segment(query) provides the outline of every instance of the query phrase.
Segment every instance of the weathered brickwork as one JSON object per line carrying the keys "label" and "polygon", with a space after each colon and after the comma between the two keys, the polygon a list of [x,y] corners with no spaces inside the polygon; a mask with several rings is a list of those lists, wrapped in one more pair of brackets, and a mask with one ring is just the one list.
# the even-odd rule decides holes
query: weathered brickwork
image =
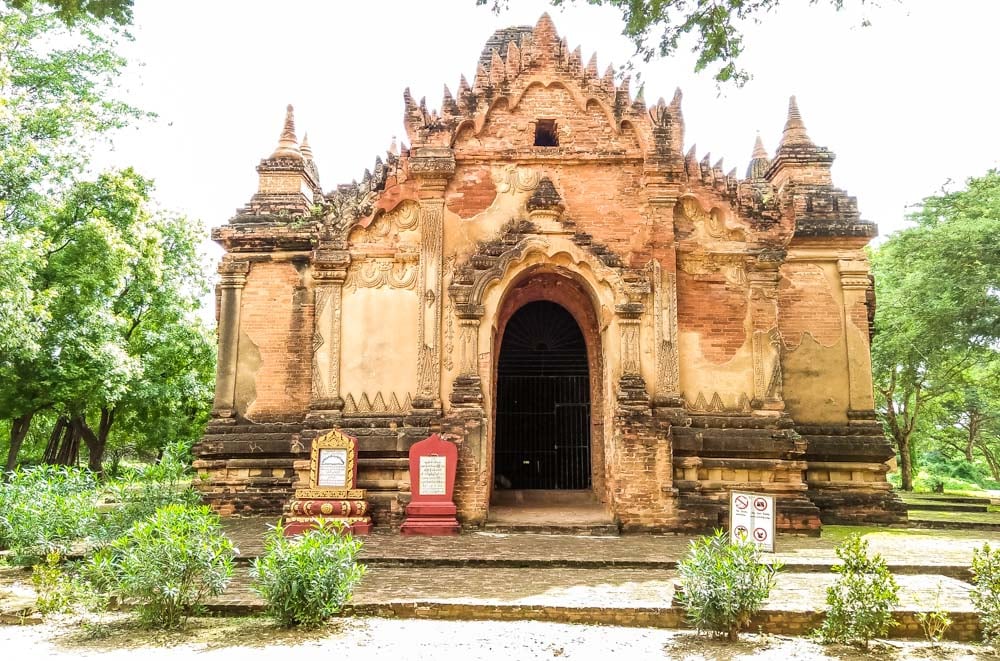
{"label": "weathered brickwork", "polygon": [[[876,227],[859,217],[855,200],[832,185],[833,153],[812,143],[793,97],[781,141],[772,157],[757,140],[745,178],[685,146],[681,91],[650,104],[613,74],[568,48],[547,15],[534,26],[499,30],[488,42],[473,80],[445,93],[437,110],[403,92],[407,145],[393,145],[355,182],[323,192],[311,148],[297,139],[291,106],[276,150],[258,164],[259,190],[214,237],[225,249],[218,295],[219,361],[213,422],[196,452],[206,500],[221,511],[278,510],[303,475],[312,439],[334,428],[359,438],[359,487],[366,489],[375,525],[397,527],[410,497],[408,448],[434,431],[459,445],[455,498],[462,524],[479,527],[489,519],[493,494],[511,480],[498,471],[499,365],[508,323],[524,307],[543,300],[566,310],[585,340],[578,366],[589,378],[574,406],[586,406],[572,440],[585,442],[587,488],[624,530],[704,529],[724,523],[731,489],[767,492],[777,496],[779,527],[814,533],[822,521],[900,521],[906,514],[884,480],[891,451],[874,422],[868,332],[872,299],[864,248]],[[548,351],[547,341],[535,338],[525,351]]]}
{"label": "weathered brickwork", "polygon": [[287,262],[255,262],[251,267],[242,299],[241,326],[242,342],[255,350],[257,367],[252,374],[252,395],[247,398],[245,412],[247,419],[257,422],[282,420],[289,421],[301,420],[309,406],[309,390],[302,388],[303,381],[311,378],[311,331],[313,324],[312,305],[300,271],[306,268],[305,263],[295,264]]}

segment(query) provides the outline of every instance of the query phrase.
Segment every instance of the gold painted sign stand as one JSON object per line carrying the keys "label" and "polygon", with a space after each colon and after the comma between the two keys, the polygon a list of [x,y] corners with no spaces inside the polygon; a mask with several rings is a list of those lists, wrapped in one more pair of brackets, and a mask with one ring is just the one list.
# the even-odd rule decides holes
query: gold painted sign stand
{"label": "gold painted sign stand", "polygon": [[357,439],[335,430],[313,440],[309,468],[308,488],[295,490],[294,498],[287,504],[284,529],[287,536],[298,534],[310,528],[316,527],[318,519],[340,522],[355,535],[363,535],[370,532],[372,524],[366,499],[366,490],[356,488],[358,458]]}

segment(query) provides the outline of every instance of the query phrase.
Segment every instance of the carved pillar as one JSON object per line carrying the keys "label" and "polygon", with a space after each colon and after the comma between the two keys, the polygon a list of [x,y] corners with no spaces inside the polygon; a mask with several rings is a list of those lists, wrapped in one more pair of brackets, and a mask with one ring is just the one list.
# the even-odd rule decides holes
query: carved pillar
{"label": "carved pillar", "polygon": [[782,386],[781,357],[782,344],[777,322],[777,307],[778,285],[780,278],[779,268],[786,255],[784,250],[763,250],[748,264],[747,275],[750,292],[750,312],[753,331],[752,342],[754,389],[751,405],[756,415],[779,415],[784,409]]}
{"label": "carved pillar", "polygon": [[839,260],[838,265],[843,293],[844,309],[844,322],[849,380],[849,404],[848,417],[851,422],[863,423],[874,419],[874,405],[870,348],[868,341],[868,327],[866,294],[869,286],[869,270],[867,262],[862,260]]}
{"label": "carved pillar", "polygon": [[641,303],[631,301],[616,306],[617,321],[620,334],[620,352],[621,374],[619,381],[619,388],[618,397],[620,404],[648,407],[648,396],[645,389],[645,382],[640,372],[640,318],[644,308]]}
{"label": "carved pillar", "polygon": [[218,335],[219,339],[215,398],[213,408],[213,417],[231,418],[236,416],[236,390],[238,351],[242,293],[249,270],[249,262],[225,256],[217,271],[222,275],[220,285],[221,297]]}
{"label": "carved pillar", "polygon": [[314,288],[314,318],[311,407],[310,417],[342,411],[344,404],[340,391],[341,332],[342,314],[342,291],[351,259],[343,242],[323,241],[318,249],[313,252],[312,257]]}
{"label": "carved pillar", "polygon": [[678,337],[676,276],[674,272],[664,273],[660,263],[654,258],[647,267],[652,288],[652,308],[654,332],[654,349],[656,364],[656,380],[654,385],[653,404],[657,406],[679,406],[681,402],[679,378],[679,356],[677,346]]}
{"label": "carved pillar", "polygon": [[482,306],[465,304],[456,306],[456,313],[459,319],[459,332],[457,354],[459,369],[459,374],[454,383],[450,400],[453,405],[460,406],[466,406],[472,404],[481,405],[482,399],[481,377],[479,373],[478,350],[478,339],[481,319],[484,313]]}
{"label": "carved pillar", "polygon": [[443,227],[444,193],[448,180],[455,170],[455,163],[452,150],[448,148],[422,147],[413,150],[410,162],[411,173],[419,182],[421,225],[421,248],[418,292],[421,298],[418,323],[418,383],[417,394],[413,401],[413,409],[441,411],[440,379],[441,367],[441,344],[443,253]]}

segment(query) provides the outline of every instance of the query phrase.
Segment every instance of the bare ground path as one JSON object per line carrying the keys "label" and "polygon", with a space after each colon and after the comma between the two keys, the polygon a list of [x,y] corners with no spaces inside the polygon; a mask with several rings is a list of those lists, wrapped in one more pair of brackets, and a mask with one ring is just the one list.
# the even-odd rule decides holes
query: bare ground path
{"label": "bare ground path", "polygon": [[280,631],[262,619],[232,618],[224,620],[193,620],[182,632],[152,633],[119,622],[82,630],[68,621],[36,626],[0,626],[0,646],[4,659],[15,661],[74,661],[85,658],[112,661],[180,661],[191,658],[201,661],[273,661],[277,659],[342,659],[354,661],[460,660],[501,659],[506,661],[552,659],[652,659],[789,661],[793,659],[879,659],[885,661],[908,660],[995,659],[990,649],[953,643],[936,646],[913,642],[880,643],[868,654],[841,646],[825,647],[807,639],[782,636],[747,635],[740,643],[732,644],[673,630],[531,622],[471,622],[348,618],[315,632]]}

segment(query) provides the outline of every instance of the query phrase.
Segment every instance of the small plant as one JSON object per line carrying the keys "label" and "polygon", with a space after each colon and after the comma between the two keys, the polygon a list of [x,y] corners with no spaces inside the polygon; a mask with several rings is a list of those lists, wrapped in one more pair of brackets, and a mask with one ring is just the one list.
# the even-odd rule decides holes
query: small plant
{"label": "small plant", "polygon": [[320,520],[317,527],[295,537],[286,538],[281,524],[268,532],[265,541],[265,554],[254,561],[251,570],[253,589],[267,601],[269,614],[283,627],[301,626],[314,629],[342,609],[364,574],[366,568],[355,561],[363,543],[342,529],[339,523]]}
{"label": "small plant", "polygon": [[135,523],[123,536],[96,552],[89,562],[87,573],[95,585],[120,598],[123,602],[135,604],[142,622],[148,626],[171,628],[181,625],[189,613],[198,608],[206,597],[221,594],[232,576],[235,551],[230,540],[222,534],[219,518],[206,507],[172,504],[158,509],[149,519]]}
{"label": "small plant", "polygon": [[947,611],[940,606],[941,586],[939,582],[935,595],[934,603],[931,610],[917,613],[916,618],[926,639],[930,642],[937,643],[941,641],[949,628],[953,623]]}
{"label": "small plant", "polygon": [[826,602],[829,608],[819,632],[824,642],[834,642],[855,644],[867,650],[872,638],[886,635],[893,624],[892,610],[898,603],[898,585],[890,572],[884,559],[878,554],[868,555],[868,543],[858,535],[852,535],[836,548],[836,554],[842,563],[833,567],[833,571],[839,574],[837,581],[827,589]]}
{"label": "small plant", "polygon": [[683,592],[678,598],[692,623],[700,630],[707,630],[726,635],[730,641],[737,641],[739,632],[748,625],[753,615],[758,612],[774,586],[774,576],[781,566],[777,564],[760,563],[760,551],[751,543],[732,543],[724,531],[718,529],[714,535],[693,540],[686,556],[679,564]]}
{"label": "small plant", "polygon": [[74,601],[74,586],[72,580],[62,568],[62,556],[57,552],[53,551],[46,555],[45,562],[34,565],[32,569],[32,584],[36,593],[36,606],[39,612],[46,614],[54,612],[64,612],[70,609]]}
{"label": "small plant", "polygon": [[995,645],[1000,643],[1000,548],[992,549],[988,543],[984,543],[983,547],[973,549],[972,567],[974,588],[970,593],[971,600],[979,615],[984,642]]}
{"label": "small plant", "polygon": [[32,569],[32,584],[36,593],[36,609],[43,614],[72,612],[79,607],[92,610],[101,610],[107,605],[100,594],[95,592],[92,586],[80,577],[75,569],[75,565],[65,563],[63,557],[57,552],[50,552],[43,563],[36,564]]}

